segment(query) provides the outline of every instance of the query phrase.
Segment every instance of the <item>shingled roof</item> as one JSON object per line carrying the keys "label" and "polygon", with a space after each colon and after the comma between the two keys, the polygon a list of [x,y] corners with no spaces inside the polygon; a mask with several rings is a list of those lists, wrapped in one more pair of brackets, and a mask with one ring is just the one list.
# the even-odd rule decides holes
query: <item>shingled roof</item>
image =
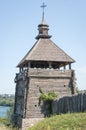
{"label": "shingled roof", "polygon": [[48,61],[63,62],[72,63],[75,61],[69,56],[60,48],[54,43],[49,39],[46,39],[42,38],[40,39],[39,39],[31,49],[21,61],[18,65],[19,66],[20,66],[26,62],[29,61]]}
{"label": "shingled roof", "polygon": [[50,38],[52,37],[49,35],[48,34],[49,27],[45,21],[44,18],[42,21],[38,26],[39,33],[37,37],[36,36],[37,41],[34,45],[26,55],[20,62],[18,65],[18,67],[21,67],[22,66],[29,61],[46,61],[59,62],[72,63],[75,61],[60,48],[54,43],[52,42]]}

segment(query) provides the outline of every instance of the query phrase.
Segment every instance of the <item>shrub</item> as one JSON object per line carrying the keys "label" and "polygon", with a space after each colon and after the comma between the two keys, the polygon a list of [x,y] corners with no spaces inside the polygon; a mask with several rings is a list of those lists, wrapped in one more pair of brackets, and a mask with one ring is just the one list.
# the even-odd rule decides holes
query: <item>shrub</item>
{"label": "shrub", "polygon": [[57,96],[57,94],[53,91],[49,92],[48,94],[44,93],[40,87],[39,86],[39,91],[41,94],[39,98],[39,104],[40,106],[42,100],[43,102],[43,104],[46,105],[46,108],[48,112],[48,115],[46,116],[50,116],[52,113],[52,102]]}

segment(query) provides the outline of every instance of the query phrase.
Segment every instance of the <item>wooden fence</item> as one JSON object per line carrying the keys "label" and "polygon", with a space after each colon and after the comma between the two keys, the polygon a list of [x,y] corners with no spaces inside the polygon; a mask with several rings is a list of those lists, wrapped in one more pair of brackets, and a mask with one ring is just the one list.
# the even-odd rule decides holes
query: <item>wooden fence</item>
{"label": "wooden fence", "polygon": [[52,106],[53,115],[54,114],[66,113],[70,112],[68,113],[81,112],[85,112],[86,110],[86,93],[83,93],[73,96],[70,97],[68,96],[61,98],[58,100],[53,101]]}

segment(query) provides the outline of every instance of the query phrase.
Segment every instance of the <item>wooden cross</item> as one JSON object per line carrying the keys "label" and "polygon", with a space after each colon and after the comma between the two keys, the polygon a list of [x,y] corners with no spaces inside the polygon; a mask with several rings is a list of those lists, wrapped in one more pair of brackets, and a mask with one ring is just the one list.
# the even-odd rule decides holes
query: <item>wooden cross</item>
{"label": "wooden cross", "polygon": [[46,7],[48,6],[43,3],[43,5],[39,7],[43,8],[43,13],[42,20],[44,20],[44,11],[45,7]]}

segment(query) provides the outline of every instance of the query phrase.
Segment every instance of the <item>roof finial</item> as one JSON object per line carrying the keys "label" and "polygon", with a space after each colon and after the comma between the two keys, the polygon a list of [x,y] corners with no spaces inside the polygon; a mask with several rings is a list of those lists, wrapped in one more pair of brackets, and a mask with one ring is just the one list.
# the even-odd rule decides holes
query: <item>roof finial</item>
{"label": "roof finial", "polygon": [[42,6],[39,7],[43,8],[42,20],[43,22],[44,18],[44,11],[45,7],[46,7],[48,6],[44,4],[46,3],[43,3]]}

